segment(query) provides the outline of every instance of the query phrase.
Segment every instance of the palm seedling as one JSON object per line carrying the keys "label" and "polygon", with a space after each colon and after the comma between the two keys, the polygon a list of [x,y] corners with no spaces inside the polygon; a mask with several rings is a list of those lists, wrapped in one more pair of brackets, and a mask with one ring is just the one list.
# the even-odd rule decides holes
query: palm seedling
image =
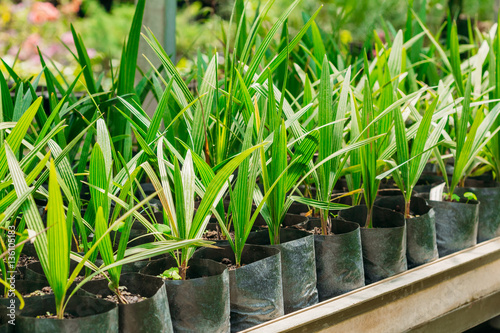
{"label": "palm seedling", "polygon": [[[314,166],[309,168],[306,174],[298,183],[302,183],[311,173],[315,181],[317,192],[317,198],[311,199],[295,196],[291,199],[320,209],[321,229],[322,235],[328,235],[331,229],[329,211],[348,208],[350,206],[332,202],[332,195],[334,187],[338,180],[345,172],[345,165],[350,159],[352,165],[355,160],[352,156],[359,150],[373,145],[375,141],[379,139],[384,135],[362,136],[358,130],[356,112],[351,110],[351,141],[344,145],[344,129],[348,107],[349,97],[352,93],[350,83],[350,68],[346,71],[339,96],[334,109],[333,102],[333,88],[331,83],[330,64],[326,58],[323,60],[322,75],[319,87],[318,123],[319,141],[318,161]],[[391,111],[396,106],[392,106],[379,115],[379,118]],[[377,119],[373,119],[369,125],[372,126]],[[297,189],[298,184],[292,189],[292,193]],[[342,78],[338,72],[334,77]],[[351,101],[351,107],[355,104]]]}
{"label": "palm seedling", "polygon": [[[453,115],[454,129],[454,147],[451,148],[453,154],[454,162],[453,174],[450,180],[445,176],[448,192],[444,199],[451,200],[457,186],[464,186],[466,177],[470,174],[476,165],[475,161],[479,154],[492,138],[496,138],[500,127],[493,128],[497,121],[500,110],[500,105],[494,106],[490,111],[486,113],[484,103],[472,103],[473,98],[473,76],[481,75],[473,73],[482,71],[482,64],[476,62],[471,64],[469,61],[470,70],[465,87],[463,83],[465,79],[461,65],[456,23],[451,28],[450,53],[449,59],[442,51],[442,60],[451,70],[455,83],[455,90],[461,100],[460,105],[457,110]],[[444,175],[446,175],[445,166],[440,156],[437,156],[439,165]]]}
{"label": "palm seedling", "polygon": [[[230,200],[229,211],[227,217],[231,222],[224,224],[221,216],[216,216],[223,231],[235,255],[235,266],[239,268],[242,264],[242,257],[245,245],[256,218],[273,190],[280,182],[290,165],[283,170],[270,186],[264,197],[262,197],[259,204],[252,214],[254,193],[256,193],[256,181],[259,170],[259,161],[260,157],[257,150],[251,154],[247,154],[245,159],[240,164],[234,187],[229,186],[229,196]],[[253,115],[245,132],[242,148],[243,151],[248,151],[252,148],[253,125],[254,117]],[[262,141],[263,128],[265,121],[265,117],[260,121],[258,141]],[[234,237],[231,236],[226,225],[234,225]],[[253,147],[263,147],[263,143]],[[281,143],[282,153],[284,153],[283,148],[283,143]],[[274,242],[275,238],[270,241]],[[280,224],[277,224],[278,229]]]}
{"label": "palm seedling", "polygon": [[[392,154],[396,153],[395,159],[396,163],[389,161],[393,168],[392,169],[377,176],[376,179],[381,180],[388,175],[392,173],[393,179],[403,195],[405,202],[404,214],[406,218],[410,218],[410,203],[413,189],[416,185],[433,150],[438,150],[434,147],[437,145],[447,121],[448,114],[454,110],[450,107],[445,107],[437,113],[436,110],[440,99],[437,95],[434,100],[427,108],[422,117],[411,103],[407,105],[407,110],[409,109],[411,113],[405,112],[405,109],[397,108],[392,111],[394,130],[392,135],[394,139],[385,149],[381,155],[381,159],[387,161],[387,157]],[[386,72],[392,76],[392,82],[386,82],[387,86],[385,89],[392,89],[392,84],[397,91],[400,79],[394,76],[402,72],[401,63],[395,58],[403,56],[402,33],[398,32],[391,51],[387,64]],[[414,117],[416,121],[407,129],[403,114]],[[411,146],[408,141],[412,139]],[[386,91],[390,94],[390,90]]]}
{"label": "palm seedling", "polygon": [[[98,248],[102,249],[101,242],[109,241],[109,233],[144,204],[144,201],[133,207],[106,229],[102,230],[106,225],[103,216],[102,208],[100,207],[97,214],[96,233],[101,236],[95,241],[83,257],[75,253],[71,253],[71,238],[73,222],[72,205],[68,206],[66,214],[60,187],[68,187],[56,170],[55,161],[51,159],[49,171],[49,201],[47,211],[47,227],[46,229],[37,208],[23,172],[9,145],[5,143],[6,158],[16,192],[22,200],[23,219],[29,229],[35,232],[34,244],[43,270],[53,291],[56,304],[57,318],[62,319],[70,297],[77,291],[75,287],[70,295],[67,294],[72,288],[76,277],[85,265],[95,270],[99,269],[88,261],[91,255],[96,252]],[[167,251],[175,250],[183,246],[194,242],[179,243],[174,241],[165,246]],[[70,258],[76,259],[79,263],[70,275]],[[124,263],[118,262],[118,266]],[[150,200],[149,196],[145,201]]]}
{"label": "palm seedling", "polygon": [[[79,199],[70,200],[77,223],[77,228],[84,235],[85,231],[80,213],[79,194],[76,194],[74,176],[70,169],[67,159],[70,153],[80,141],[82,137],[87,131],[88,127],[82,131],[61,150],[59,146],[53,139],[65,129],[64,122],[54,123],[54,114],[58,113],[63,105],[64,99],[60,101],[43,125],[38,137],[34,137],[28,130],[33,121],[39,114],[45,112],[41,108],[42,99],[38,98],[32,105],[24,106],[16,105],[16,109],[24,110],[23,114],[16,123],[2,123],[8,125],[1,130],[2,136],[6,138],[4,142],[10,146],[15,155],[22,155],[19,164],[22,170],[26,175],[26,181],[30,188],[29,193],[44,198],[48,197],[48,192],[43,186],[49,175],[48,170],[44,171],[44,167],[48,163],[51,153],[56,162],[56,168],[62,177],[71,186],[64,186],[63,190],[68,198],[72,198],[75,194]],[[8,163],[3,163],[0,171],[2,182],[0,186],[0,205],[2,212],[0,216],[0,223],[6,227],[10,221],[16,221],[16,216],[21,212],[20,208],[26,199],[13,188],[13,177],[9,172]],[[26,228],[31,229],[26,224],[26,219],[22,218],[17,228],[18,234],[23,234]],[[4,161],[6,156],[5,145],[2,144],[0,155]],[[42,151],[49,145],[51,152],[44,155]]]}
{"label": "palm seedling", "polygon": [[44,231],[45,228],[32,196],[29,191],[24,175],[19,164],[14,156],[10,147],[6,145],[7,162],[11,173],[13,177],[13,182],[17,193],[22,194],[27,194],[24,205],[23,211],[27,226],[38,234],[34,241],[35,247],[40,260],[41,265],[54,294],[58,318],[62,320],[64,313],[64,306],[66,298],[66,294],[74,279],[68,279],[69,273],[70,250],[72,219],[71,209],[69,210],[68,219],[65,217],[62,197],[58,183],[54,161],[50,161],[49,198],[47,221],[48,229],[46,233]]}
{"label": "palm seedling", "polygon": [[[342,89],[336,109],[333,111],[333,89],[330,79],[330,65],[325,55],[323,62],[322,73],[319,90],[318,122],[319,130],[319,145],[318,160],[322,161],[332,154],[342,149],[345,118],[347,111],[348,96],[350,89],[350,69],[348,69],[343,82]],[[347,162],[347,156],[344,156],[343,161],[341,154],[321,165],[317,170],[319,182],[317,184],[317,199],[327,205],[327,209],[320,209],[321,226],[323,235],[327,235],[330,229],[329,216],[330,204],[330,200],[334,186],[340,177],[343,163]],[[333,129],[328,125],[334,121],[338,123],[333,125]],[[334,204],[338,208],[342,208],[342,205]]]}
{"label": "palm seedling", "polygon": [[[260,148],[261,158],[261,176],[263,184],[263,193],[267,194],[268,199],[262,208],[261,213],[268,227],[270,240],[271,244],[280,244],[280,229],[289,208],[293,201],[290,197],[288,193],[296,182],[311,160],[317,146],[317,132],[315,131],[295,140],[294,151],[289,150],[287,135],[287,130],[285,122],[281,117],[283,112],[283,108],[286,91],[287,76],[285,75],[282,91],[277,110],[276,107],[277,102],[274,96],[274,85],[270,76],[268,82],[267,109],[264,113],[261,121],[268,119],[268,127],[270,130],[272,138],[272,145],[266,150],[269,157],[267,161],[265,148]],[[261,204],[263,196],[257,187],[254,193],[256,204]],[[296,113],[299,115],[307,111],[312,105],[308,105]],[[269,189],[273,183],[276,183],[273,190]],[[288,157],[289,153],[291,156],[290,161]],[[258,137],[262,137],[261,132]]]}
{"label": "palm seedling", "polygon": [[[108,227],[101,205],[98,209],[95,230],[97,238],[90,249],[82,257],[74,253],[70,253],[72,219],[70,207],[68,211],[68,217],[65,218],[63,202],[58,183],[57,174],[52,161],[51,166],[51,175],[49,183],[49,190],[50,194],[47,223],[48,227],[46,242],[47,242],[47,258],[49,266],[43,269],[54,292],[58,319],[62,319],[64,315],[64,310],[68,303],[70,297],[85,283],[99,273],[108,272],[109,276],[108,280],[110,288],[119,290],[119,276],[122,265],[170,251],[174,251],[187,245],[197,244],[195,240],[182,242],[174,241],[167,241],[162,244],[161,251],[145,251],[130,249],[130,255],[126,256],[118,254],[116,260],[113,256],[109,235],[112,230],[131,217],[146,201],[151,199],[155,194],[150,196],[129,210]],[[96,272],[85,279],[72,289],[75,279],[85,264]],[[98,248],[101,253],[104,261],[107,266],[99,268],[89,262],[90,257]],[[75,259],[79,263],[68,278],[70,258]],[[119,298],[121,302],[126,303],[125,299]],[[68,292],[73,289],[69,295]]]}
{"label": "palm seedling", "polygon": [[[157,190],[164,210],[165,221],[170,229],[170,238],[178,240],[189,240],[200,239],[205,231],[208,222],[210,218],[210,213],[223,196],[228,179],[237,167],[260,146],[248,147],[229,161],[215,174],[198,155],[194,155],[189,149],[184,159],[182,171],[175,156],[173,164],[166,162],[164,150],[164,138],[159,138],[157,150],[157,158],[160,175],[160,180],[148,162],[143,163],[143,167]],[[189,261],[197,246],[187,246],[177,253],[171,253],[177,262],[181,278],[186,279],[186,272],[189,267]],[[205,189],[202,182],[196,179],[193,157],[198,160],[196,163],[208,184]],[[197,191],[202,200],[195,212],[195,196]],[[150,245],[154,247],[161,245],[154,243]]]}
{"label": "palm seedling", "polygon": [[[500,104],[495,105],[486,115],[483,105],[475,108],[475,115],[473,118],[473,109],[471,106],[471,76],[469,75],[461,108],[461,113],[457,112],[454,113],[454,124],[455,144],[452,150],[454,161],[453,173],[451,179],[445,178],[448,190],[445,199],[451,200],[457,186],[464,186],[465,179],[472,171],[474,164],[476,158],[486,145],[496,134],[500,128],[495,128],[491,133],[489,132],[498,116],[500,112]],[[439,155],[438,159],[439,165],[444,175],[446,170],[442,159]],[[475,120],[470,124],[472,118]]]}
{"label": "palm seedling", "polygon": [[[488,70],[488,80],[489,100],[496,100],[500,99],[500,57],[495,50],[500,50],[500,29],[497,24],[497,30],[494,38],[488,40],[488,59],[489,63]],[[492,169],[496,179],[498,180],[500,176],[500,134],[497,133],[489,142],[486,147],[484,154],[486,159],[489,163],[489,168]],[[497,117],[493,126],[494,129],[500,127],[500,118]]]}
{"label": "palm seedling", "polygon": [[[438,143],[447,121],[447,116],[441,118],[437,124],[432,122],[437,120],[439,116],[435,113],[438,97],[436,97],[432,104],[428,107],[421,119],[409,128],[405,128],[405,123],[400,109],[393,110],[395,129],[396,163],[393,163],[394,168],[376,177],[380,180],[391,174],[396,184],[401,191],[403,195],[405,203],[404,212],[405,218],[410,218],[410,206],[413,190],[417,183],[433,150]],[[410,149],[409,140],[413,140]],[[432,131],[430,127],[435,127]]]}
{"label": "palm seedling", "polygon": [[[358,88],[363,90],[363,103],[360,112],[357,107],[350,113],[353,118],[351,130],[363,137],[368,138],[378,135],[382,135],[381,139],[372,144],[362,147],[356,160],[360,163],[363,195],[367,209],[367,215],[365,227],[371,228],[373,207],[379,188],[380,182],[383,177],[379,176],[384,167],[383,161],[392,156],[396,148],[390,141],[394,125],[397,145],[398,159],[402,164],[408,161],[408,146],[404,144],[405,140],[404,130],[405,126],[401,111],[410,108],[411,103],[419,100],[421,95],[427,88],[423,88],[405,96],[398,88],[403,74],[402,59],[402,53],[404,46],[402,32],[398,31],[390,51],[385,50],[377,51],[376,63],[370,66],[365,55],[365,77]],[[375,96],[372,91],[372,86],[378,86],[379,88]],[[416,149],[414,154],[412,149],[412,156],[420,156]],[[407,166],[404,166],[405,177],[407,177]],[[405,193],[405,195],[411,196],[411,192]],[[427,117],[432,117],[433,111]],[[413,181],[419,180],[417,176]],[[410,185],[408,178],[406,182]]]}
{"label": "palm seedling", "polygon": [[[157,228],[153,225],[142,215],[134,211],[125,218],[120,219],[124,221],[115,229],[120,236],[116,253],[114,253],[113,241],[108,233],[108,220],[113,224],[118,218],[122,210],[129,211],[134,203],[134,184],[143,167],[137,164],[143,156],[138,153],[129,163],[123,162],[124,168],[113,178],[113,156],[117,157],[110,142],[110,136],[103,120],[98,118],[96,142],[93,149],[90,161],[89,180],[91,199],[90,205],[85,217],[89,218],[95,216],[94,220],[95,240],[102,239],[98,247],[105,266],[115,265],[107,270],[110,282],[109,287],[117,296],[121,303],[126,303],[125,299],[121,297],[120,284],[120,278],[122,266],[116,264],[117,262],[128,263],[133,262],[133,258],[127,257],[127,247],[133,222],[133,216],[139,222],[160,241],[166,241],[162,234],[157,232]],[[161,248],[154,251],[129,250],[135,253],[140,251],[143,257],[148,253],[152,256],[161,254]],[[170,248],[172,242],[162,243]],[[115,203],[114,209],[111,204],[112,199]],[[90,258],[95,261],[95,254]]]}

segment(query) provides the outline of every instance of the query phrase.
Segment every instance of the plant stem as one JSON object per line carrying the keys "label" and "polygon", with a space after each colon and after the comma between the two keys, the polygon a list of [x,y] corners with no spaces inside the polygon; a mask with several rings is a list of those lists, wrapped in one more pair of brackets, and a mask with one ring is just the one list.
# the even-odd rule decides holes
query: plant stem
{"label": "plant stem", "polygon": [[64,302],[61,301],[56,307],[57,307],[56,313],[57,317],[57,319],[64,319]]}
{"label": "plant stem", "polygon": [[241,256],[236,255],[236,252],[235,254],[235,262],[236,268],[242,267],[241,266]]}
{"label": "plant stem", "polygon": [[321,209],[320,212],[321,227],[322,231],[322,235],[328,235],[328,226],[329,222],[328,219],[329,219],[328,215],[328,211]]}
{"label": "plant stem", "polygon": [[116,287],[114,291],[117,296],[118,300],[121,304],[128,304],[128,302],[121,293],[120,289]]}
{"label": "plant stem", "polygon": [[273,245],[275,245],[280,244],[280,240],[279,229],[278,227],[278,230],[275,231],[274,236]]}
{"label": "plant stem", "polygon": [[275,245],[280,244],[280,227],[281,223],[273,223],[273,226],[268,230],[270,231],[269,233],[271,245]]}
{"label": "plant stem", "polygon": [[466,177],[463,177],[460,182],[460,187],[465,187],[465,183]]}
{"label": "plant stem", "polygon": [[409,219],[410,217],[410,200],[409,198],[407,202],[405,199],[405,214],[404,214],[406,219]]}
{"label": "plant stem", "polygon": [[179,275],[181,276],[182,280],[185,280],[186,278],[187,268],[188,270],[189,266],[187,266],[187,262],[185,260],[179,267]]}
{"label": "plant stem", "polygon": [[366,221],[365,223],[365,227],[370,228],[370,229],[373,228],[372,221],[372,215],[373,207],[366,207],[368,208],[367,213]]}

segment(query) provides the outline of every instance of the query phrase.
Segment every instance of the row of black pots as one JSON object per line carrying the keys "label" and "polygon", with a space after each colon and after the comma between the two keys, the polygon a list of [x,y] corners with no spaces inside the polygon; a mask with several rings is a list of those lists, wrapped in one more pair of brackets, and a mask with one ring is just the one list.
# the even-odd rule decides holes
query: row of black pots
{"label": "row of black pots", "polygon": [[[498,214],[498,205],[500,201],[500,186],[496,183],[483,183],[478,187],[474,186],[476,184],[470,184],[473,186],[466,187],[461,187],[457,188],[456,193],[462,195],[466,192],[471,192],[475,194],[480,204],[478,211],[478,221],[477,242],[482,242],[500,236],[500,214]],[[486,188],[485,185],[489,185]]]}
{"label": "row of black pots", "polygon": [[[391,209],[375,207],[374,212],[374,229],[360,228],[366,217],[366,207],[359,206],[340,212],[339,216],[345,220],[333,220],[331,236],[314,235],[293,229],[282,229],[282,245],[267,247],[248,245],[245,249],[243,260],[244,266],[228,272],[225,265],[218,263],[226,259],[235,260],[230,248],[211,249],[207,248],[197,251],[188,271],[188,281],[165,281],[174,331],[212,331],[216,332],[237,331],[244,329],[314,303],[346,292],[406,270],[407,258],[410,266],[424,263],[437,258],[437,247],[444,254],[447,245],[452,253],[470,245],[464,243],[455,248],[455,243],[446,239],[449,233],[440,233],[439,222],[434,227],[434,218],[449,226],[450,222],[441,217],[461,218],[477,227],[477,218],[458,209],[452,215],[447,208],[442,208],[430,209],[421,198],[412,199],[412,211],[418,216],[405,222],[401,214],[396,213],[404,206],[396,196],[377,200],[377,205]],[[162,259],[151,263],[141,272],[150,275],[157,275],[176,264],[172,259]],[[267,231],[253,233],[249,238],[249,243],[269,244]],[[479,205],[475,203],[453,203],[443,202],[443,206],[456,205],[477,213]],[[312,220],[304,224],[306,229],[317,227],[320,221]],[[475,244],[476,235],[472,226],[472,241],[471,245]],[[199,296],[194,296],[197,289],[201,290]],[[198,260],[206,257],[213,260]],[[457,230],[468,229],[457,226]],[[207,263],[202,265],[198,261]]]}
{"label": "row of black pots", "polygon": [[[174,331],[208,331],[223,332],[229,330],[229,314],[224,297],[230,296],[230,305],[231,331],[238,331],[294,311],[314,304],[321,300],[364,286],[361,234],[359,226],[355,223],[336,220],[331,227],[334,235],[328,236],[312,235],[301,230],[281,229],[281,244],[273,247],[247,246],[243,256],[244,266],[229,272],[229,284],[224,283],[225,266],[215,262],[206,267],[197,263],[196,258],[208,258],[220,262],[225,258],[234,259],[231,249],[227,246],[220,249],[203,249],[195,254],[195,259],[191,260],[188,275],[190,279],[183,281],[165,281],[172,317]],[[176,265],[172,258],[153,261],[141,272],[150,275],[159,275],[165,270]],[[252,233],[247,242],[264,245],[269,244],[268,232],[264,231]],[[375,214],[375,220],[383,224],[384,219]],[[319,276],[328,278],[316,280],[316,271]],[[385,277],[383,273],[376,277],[371,280]],[[294,219],[303,225],[304,219]],[[187,294],[200,296],[192,296],[186,299]],[[294,225],[291,221],[284,225]],[[102,289],[107,290],[105,283]],[[314,226],[313,220],[309,225]]]}
{"label": "row of black pots", "polygon": [[[366,222],[367,209],[365,205],[356,206],[336,213],[339,217],[331,220],[331,233],[327,235],[314,235],[314,242],[316,262],[317,286],[320,301],[328,299],[391,276],[406,270],[408,266],[414,267],[436,259],[437,255],[434,219],[434,214],[423,198],[414,198],[411,209],[420,216],[408,222],[408,236],[406,222],[403,215],[397,212],[397,207],[404,207],[404,201],[402,197],[388,197],[378,199],[377,204],[383,207],[374,206],[373,215],[373,228],[362,228]],[[310,231],[322,227],[319,218],[312,218],[303,228]]]}
{"label": "row of black pots", "polygon": [[[479,210],[477,237],[477,242],[481,242],[500,236],[500,214],[497,213],[498,207],[498,203],[500,200],[500,184],[492,181],[490,176],[487,175],[478,179],[468,179],[465,183],[465,187],[457,187],[455,190],[455,194],[462,196],[465,192],[471,192],[475,194],[480,203]],[[416,186],[415,189],[416,195],[428,198],[429,192],[431,188],[443,182],[442,177],[434,176],[423,176],[422,179],[429,179],[425,185]]]}
{"label": "row of black pots", "polygon": [[[234,254],[229,246],[221,246],[217,248],[203,248],[197,251],[189,263],[188,280],[165,280],[174,330],[181,332],[237,332],[297,310],[317,303],[318,299],[314,253],[314,244],[312,235],[298,230],[282,229],[281,244],[276,246],[265,246],[253,245],[249,243],[270,243],[267,231],[252,233],[242,255],[242,266],[236,269],[228,270],[226,265],[221,262],[235,262]],[[164,258],[150,263],[141,273],[156,276],[165,270],[176,266],[176,262],[171,258]]]}
{"label": "row of black pots", "polygon": [[[391,196],[378,198],[373,214],[373,228],[359,228],[366,222],[367,206],[357,206],[338,212],[340,218],[332,221],[332,234],[327,236],[321,235],[314,235],[316,258],[317,286],[320,301],[333,297],[362,286],[388,277],[434,260],[441,256],[461,250],[475,244],[477,225],[477,217],[472,213],[477,212],[479,204],[475,202],[467,203],[436,203],[437,209],[431,208],[424,199],[416,197],[412,198],[411,211],[416,216],[405,221],[404,216],[400,213],[404,208],[404,200],[402,196]],[[310,219],[305,228],[310,230],[321,227],[319,219]],[[450,211],[459,212],[453,215]]]}
{"label": "row of black pots", "polygon": [[[374,282],[406,270],[406,266],[412,268],[475,245],[477,244],[478,224],[480,217],[481,205],[478,201],[462,199],[458,202],[438,201],[425,201],[421,198],[413,197],[411,203],[411,210],[415,217],[406,219],[398,212],[402,212],[404,208],[404,200],[402,196],[390,196],[377,199],[375,205],[373,213],[373,228],[361,228],[361,239],[366,283]],[[364,225],[367,211],[366,206],[357,206],[339,212],[339,217],[348,221]],[[490,205],[489,209],[493,209]]]}
{"label": "row of black pots", "polygon": [[[435,209],[427,204],[425,199],[418,197],[411,197],[410,210],[414,216],[406,220],[406,253],[408,268],[412,268],[434,260],[438,258],[438,252],[436,240],[436,214]],[[396,196],[388,196],[378,198],[375,203],[376,207],[379,207],[391,210],[391,211],[403,214],[405,205],[404,198],[400,195]],[[400,221],[402,217],[398,215],[396,219]]]}
{"label": "row of black pots", "polygon": [[[229,313],[229,275],[229,271],[225,265],[209,260],[193,258],[189,261],[189,267],[187,271],[187,280],[163,280],[167,291],[168,301],[174,332],[229,332],[230,328]],[[157,276],[166,270],[177,266],[176,261],[170,257],[153,261],[140,272],[144,275]]]}
{"label": "row of black pots", "polygon": [[[248,245],[243,254],[244,266],[228,273],[226,266],[216,262],[226,258],[234,258],[230,248],[226,247],[209,255],[215,261],[198,259],[204,257],[211,249],[199,251],[190,262],[187,280],[177,281],[165,280],[174,330],[182,332],[195,331],[226,332],[231,327],[232,331],[238,331],[308,306],[318,303],[318,294],[316,288],[316,275],[313,236],[305,232],[292,229],[283,229],[281,239],[282,244],[274,248]],[[145,268],[140,271],[144,274],[157,276],[165,270],[176,266],[176,262],[169,257],[153,261]],[[38,262],[29,265],[27,277],[46,282]],[[258,243],[268,243],[267,230],[251,234],[250,241]],[[93,292],[88,286],[96,283],[92,281],[85,285],[83,289]],[[107,283],[103,283],[101,290],[107,290]],[[229,313],[231,317],[231,325],[229,325]],[[281,260],[287,264],[281,265]]]}
{"label": "row of black pots", "polygon": [[[70,320],[44,319],[37,318],[47,313],[56,314],[54,295],[48,295],[24,297],[25,305],[23,309],[19,309],[19,300],[14,298],[0,298],[0,318],[3,318],[11,332],[142,332],[173,332],[172,324],[165,285],[161,279],[136,273],[128,273],[121,276],[121,285],[125,286],[129,292],[140,295],[146,299],[136,303],[126,304],[118,304],[98,298],[95,296],[106,297],[112,293],[108,286],[107,280],[96,280],[88,282],[71,298],[64,312],[72,316]],[[34,281],[21,280],[16,282],[16,289],[23,294],[28,294],[40,289],[48,284]],[[8,320],[13,320],[14,325],[9,325]]]}
{"label": "row of black pots", "polygon": [[[370,283],[406,270],[406,228],[403,216],[396,212],[377,207],[374,218],[376,229],[361,229],[358,223],[335,219],[332,224],[332,235],[324,236],[293,229],[281,229],[281,245],[269,246],[269,236],[266,230],[251,233],[247,243],[267,246],[247,245],[243,255],[243,266],[229,272],[230,317],[231,331],[236,332],[314,304],[318,302],[364,286],[365,282]],[[227,245],[219,248],[202,248],[195,253],[194,258],[210,259],[217,264],[228,260],[234,262],[233,252]],[[141,273],[157,275],[176,263],[152,262]],[[357,213],[364,222],[363,207],[357,207],[343,212],[346,219],[355,220]],[[306,223],[298,223],[305,229],[317,227],[319,222],[313,220]],[[172,319],[176,328],[176,317],[171,306]],[[179,284],[187,283],[187,281],[174,281]],[[430,209],[424,204],[427,213]],[[194,319],[189,317],[188,324]],[[175,282],[167,281],[167,285]],[[208,307],[214,307],[213,302]],[[186,319],[180,318],[181,323]]]}

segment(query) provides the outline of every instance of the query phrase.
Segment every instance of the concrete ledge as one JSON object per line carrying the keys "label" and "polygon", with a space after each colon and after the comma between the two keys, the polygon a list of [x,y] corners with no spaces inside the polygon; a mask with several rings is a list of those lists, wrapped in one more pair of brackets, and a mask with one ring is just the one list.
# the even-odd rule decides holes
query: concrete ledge
{"label": "concrete ledge", "polygon": [[456,253],[398,275],[329,300],[244,331],[249,332],[402,332],[408,331],[424,332],[448,332],[463,331],[500,314],[500,237]]}

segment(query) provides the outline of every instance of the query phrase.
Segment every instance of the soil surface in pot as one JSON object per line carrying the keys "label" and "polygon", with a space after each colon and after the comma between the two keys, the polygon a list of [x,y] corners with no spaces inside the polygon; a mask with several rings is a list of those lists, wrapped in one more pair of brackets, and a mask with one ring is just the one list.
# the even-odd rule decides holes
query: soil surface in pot
{"label": "soil surface in pot", "polygon": [[[206,240],[213,241],[223,241],[227,240],[226,236],[225,235],[220,227],[218,222],[217,219],[212,217],[209,222],[204,233],[202,238]],[[228,230],[231,238],[234,239],[234,230],[232,226],[233,225],[231,225]]]}
{"label": "soil surface in pot", "polygon": [[[221,231],[215,230],[207,230],[204,234],[202,238],[205,240],[216,241],[223,240],[227,240],[225,236]],[[234,239],[234,232],[232,231],[229,232],[231,238]]]}
{"label": "soil surface in pot", "polygon": [[36,290],[30,293],[27,293],[22,295],[23,297],[27,297],[40,296],[49,295],[53,294],[53,291],[51,287],[49,286],[47,286],[40,289],[41,290]]}
{"label": "soil surface in pot", "polygon": [[319,227],[314,227],[311,229],[304,226],[295,226],[293,227],[299,230],[307,232],[314,235],[321,235],[321,228]]}
{"label": "soil surface in pot", "polygon": [[210,240],[221,240],[221,233],[216,230],[208,230],[204,233],[203,238],[203,239]]}
{"label": "soil surface in pot", "polygon": [[[127,305],[128,304],[138,303],[148,298],[139,295],[141,294],[136,294],[128,292],[127,290],[123,290],[122,292],[121,290],[121,296],[127,301]],[[113,294],[103,297],[103,295],[96,295],[96,297],[108,301],[118,304],[122,304],[124,303],[120,302],[117,295],[113,293]]]}
{"label": "soil surface in pot", "polygon": [[[43,319],[58,319],[56,315],[49,313],[42,315],[36,317],[36,318]],[[65,312],[63,315],[63,319],[71,319],[76,318],[76,317],[70,314]]]}
{"label": "soil surface in pot", "polygon": [[[103,275],[108,273],[101,274],[103,273],[96,275],[89,280],[90,281],[98,280],[106,278],[107,275]],[[75,276],[74,282],[78,283],[82,281],[87,277],[83,276],[77,276],[76,278]]]}
{"label": "soil surface in pot", "polygon": [[29,264],[40,261],[38,259],[32,256],[24,255],[26,254],[21,254],[18,261],[17,267],[23,267],[28,265]]}
{"label": "soil surface in pot", "polygon": [[[221,263],[227,266],[229,271],[230,271],[234,270],[238,268],[236,264],[234,264],[232,260],[228,258],[223,258],[221,261]],[[241,267],[245,266],[243,263]]]}

